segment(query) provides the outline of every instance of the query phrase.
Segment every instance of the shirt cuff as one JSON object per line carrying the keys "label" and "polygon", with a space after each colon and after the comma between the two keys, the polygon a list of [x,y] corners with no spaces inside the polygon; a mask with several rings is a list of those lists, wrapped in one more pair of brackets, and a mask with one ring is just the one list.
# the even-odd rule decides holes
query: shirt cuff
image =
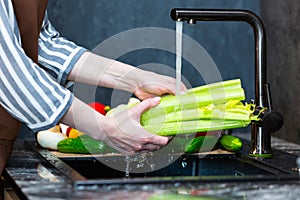
{"label": "shirt cuff", "polygon": [[77,47],[72,53],[69,57],[71,58],[65,62],[63,66],[64,69],[65,67],[65,70],[60,71],[59,75],[58,73],[57,81],[60,85],[65,86],[67,86],[68,82],[67,78],[69,74],[74,67],[74,66],[82,55],[84,53],[88,50],[82,47]]}
{"label": "shirt cuff", "polygon": [[60,105],[50,118],[46,121],[37,124],[33,124],[27,125],[33,132],[38,132],[44,130],[46,130],[58,124],[60,120],[65,114],[69,109],[72,104],[74,97],[74,96],[70,91],[66,90],[67,91],[64,101],[62,101]]}

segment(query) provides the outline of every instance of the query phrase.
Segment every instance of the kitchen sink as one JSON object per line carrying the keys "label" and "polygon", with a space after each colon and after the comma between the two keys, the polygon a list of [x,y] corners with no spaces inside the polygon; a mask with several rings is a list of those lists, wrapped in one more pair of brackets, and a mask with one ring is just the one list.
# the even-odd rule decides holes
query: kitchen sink
{"label": "kitchen sink", "polygon": [[[140,161],[131,161],[129,164],[131,169],[134,168],[141,168],[147,172],[132,172],[126,173],[127,162],[124,156],[113,156],[105,157],[105,159],[99,158],[78,159],[70,158],[63,158],[62,161],[88,179],[99,179],[122,178],[127,178],[141,177],[145,178],[152,177],[165,177],[188,176],[234,176],[257,175],[270,175],[276,172],[267,168],[263,168],[241,159],[236,158],[233,156],[229,156],[209,155],[204,158],[200,158],[196,155],[184,155],[173,161],[167,166],[160,169],[154,170],[151,169],[151,164],[143,163],[143,167],[140,167],[141,163]],[[125,170],[122,171],[110,167],[110,162],[117,164]],[[161,155],[156,157],[157,160],[168,159],[169,155]]]}
{"label": "kitchen sink", "polygon": [[[98,187],[102,185],[155,184],[195,183],[222,182],[261,181],[298,180],[298,169],[296,163],[297,156],[278,150],[274,150],[272,158],[259,158],[248,156],[250,146],[245,141],[242,152],[234,153],[229,152],[200,154],[183,154],[179,155],[167,154],[155,154],[157,155],[148,154],[139,159],[132,159],[129,163],[125,156],[118,154],[110,154],[60,157],[47,150],[40,149],[38,152],[59,170],[71,179],[76,187],[81,189]],[[170,163],[162,167],[156,167],[162,160]]]}

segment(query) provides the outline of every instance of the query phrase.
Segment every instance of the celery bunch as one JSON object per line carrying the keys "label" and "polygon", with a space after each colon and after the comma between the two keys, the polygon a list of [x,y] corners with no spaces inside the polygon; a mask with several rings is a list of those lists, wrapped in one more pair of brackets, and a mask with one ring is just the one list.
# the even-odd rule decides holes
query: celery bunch
{"label": "celery bunch", "polygon": [[230,129],[246,127],[250,124],[251,120],[258,120],[257,116],[253,116],[253,109],[254,105],[248,104],[243,104],[242,101],[245,100],[245,95],[240,79],[233,79],[235,80],[230,80],[206,85],[194,88],[188,90],[186,94],[174,96],[172,95],[163,96],[159,105],[146,111],[141,117],[141,125],[147,130],[155,134],[167,136],[169,135],[184,134],[209,131]]}
{"label": "celery bunch", "polygon": [[[167,136],[179,134],[185,134],[218,130],[232,129],[245,127],[249,125],[251,121],[259,120],[258,117],[253,115],[253,108],[256,106],[249,104],[245,104],[241,101],[245,100],[245,95],[240,78],[226,81],[209,84],[193,88],[187,90],[186,94],[180,95],[167,95],[162,97],[160,103],[155,107],[150,109],[142,114],[140,123],[146,130],[159,135]],[[127,105],[121,105],[107,113],[107,117],[113,115],[128,108],[135,106],[138,102],[134,101],[134,103],[130,103]]]}

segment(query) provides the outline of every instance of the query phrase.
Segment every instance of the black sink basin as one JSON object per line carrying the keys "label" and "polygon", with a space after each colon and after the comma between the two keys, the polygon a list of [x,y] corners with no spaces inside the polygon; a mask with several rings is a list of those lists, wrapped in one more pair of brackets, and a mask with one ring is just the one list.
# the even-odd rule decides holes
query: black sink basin
{"label": "black sink basin", "polygon": [[[166,154],[146,155],[142,161],[139,159],[131,161],[130,163],[126,162],[125,156],[117,154],[90,156],[59,157],[46,150],[39,150],[39,153],[57,168],[70,178],[74,183],[76,187],[87,188],[102,185],[119,184],[117,185],[130,184],[161,184],[188,183],[223,182],[256,181],[298,180],[298,171],[296,163],[296,156],[280,151],[275,150],[273,158],[254,158],[247,156],[248,148],[246,144],[243,151],[237,154],[230,153],[226,154],[209,154],[205,156],[198,154],[184,154],[178,155]],[[170,163],[162,167],[157,167],[162,160]],[[170,161],[170,156],[173,158]]]}
{"label": "black sink basin", "polygon": [[[151,163],[144,162],[141,167],[141,161],[131,161],[129,165],[129,178],[140,177],[146,178],[153,177],[196,176],[234,176],[257,175],[270,175],[278,172],[266,167],[258,166],[245,160],[237,158],[233,155],[219,156],[221,155],[209,155],[204,158],[199,158],[199,156],[195,154],[191,155],[183,155],[178,158],[165,167],[156,170],[151,168]],[[61,158],[64,162],[85,177],[89,179],[97,179],[120,178],[126,178],[126,169],[127,163],[125,157],[120,155],[110,156],[92,158],[94,157],[86,158]],[[156,160],[164,160],[168,159],[169,155],[156,156]],[[118,165],[118,169],[111,167],[110,163],[115,163],[112,165]],[[124,170],[117,170],[122,169]]]}

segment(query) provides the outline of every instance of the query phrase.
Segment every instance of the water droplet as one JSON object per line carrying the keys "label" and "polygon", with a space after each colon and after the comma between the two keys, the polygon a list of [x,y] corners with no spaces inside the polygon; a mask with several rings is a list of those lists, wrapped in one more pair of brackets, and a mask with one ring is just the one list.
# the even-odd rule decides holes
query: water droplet
{"label": "water droplet", "polygon": [[126,171],[125,174],[125,178],[130,178],[130,174],[129,171]]}
{"label": "water droplet", "polygon": [[150,166],[151,170],[155,170],[155,164],[150,164]]}
{"label": "water droplet", "polygon": [[183,168],[184,168],[188,165],[186,161],[182,161],[182,163],[181,163]]}

